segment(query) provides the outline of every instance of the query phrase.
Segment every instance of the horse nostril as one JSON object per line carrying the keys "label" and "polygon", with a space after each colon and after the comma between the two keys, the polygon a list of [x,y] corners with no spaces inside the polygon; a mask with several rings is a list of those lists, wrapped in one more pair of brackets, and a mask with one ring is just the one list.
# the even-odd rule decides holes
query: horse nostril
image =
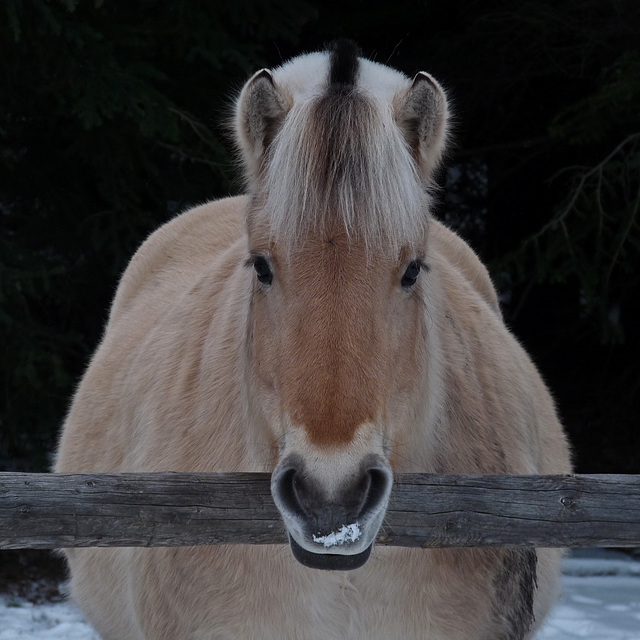
{"label": "horse nostril", "polygon": [[371,468],[366,471],[365,478],[366,487],[358,514],[359,518],[375,510],[388,498],[391,482],[390,474],[385,470],[377,468]]}
{"label": "horse nostril", "polygon": [[298,497],[296,489],[296,481],[297,471],[291,468],[283,472],[277,480],[276,487],[279,499],[283,507],[293,513],[300,514],[304,513],[304,511]]}
{"label": "horse nostril", "polygon": [[280,474],[275,486],[281,507],[287,510],[291,513],[308,518],[312,515],[314,508],[320,503],[320,499],[316,492],[306,478],[306,474],[295,468],[289,468]]}

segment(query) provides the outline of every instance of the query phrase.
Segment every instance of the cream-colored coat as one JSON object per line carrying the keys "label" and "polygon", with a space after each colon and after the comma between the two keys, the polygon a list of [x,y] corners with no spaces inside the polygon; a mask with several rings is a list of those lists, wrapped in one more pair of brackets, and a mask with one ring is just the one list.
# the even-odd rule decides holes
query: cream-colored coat
{"label": "cream-colored coat", "polygon": [[[346,45],[335,54],[310,56],[274,72],[256,73],[239,98],[237,126],[253,195],[211,202],[183,214],[156,231],[136,253],[120,283],[102,341],[75,395],[59,444],[55,472],[207,471],[275,471],[292,464],[305,484],[305,507],[337,513],[362,469],[372,485],[364,493],[362,537],[353,547],[358,554],[374,539],[386,506],[385,478],[393,472],[562,474],[571,471],[568,447],[550,395],[531,361],[505,326],[488,273],[468,245],[434,219],[429,222],[419,184],[438,162],[446,126],[446,98],[427,73],[411,82],[399,74],[360,59],[356,64]],[[300,565],[286,546],[216,546],[185,548],[67,550],[73,596],[104,640],[522,640],[529,637],[553,602],[560,557],[558,550],[431,550],[375,547],[365,565],[353,571],[320,571]],[[327,145],[337,147],[340,183],[295,179],[289,186],[309,185],[321,222],[293,228],[288,191],[276,191],[281,172],[322,165]],[[276,481],[272,488],[289,534],[314,555],[325,553],[315,547],[300,511]],[[352,175],[362,176],[384,190],[375,203]],[[277,153],[299,137],[307,160]],[[397,189],[386,173],[407,170],[405,184]],[[317,139],[308,144],[295,127],[298,118]],[[330,123],[353,127],[348,136],[333,136]],[[358,88],[345,88],[359,67]]]}
{"label": "cream-colored coat", "polygon": [[[252,275],[244,265],[247,247],[244,218],[248,199],[240,197],[211,203],[188,212],[158,230],[139,250],[121,281],[103,340],[79,388],[62,434],[55,472],[200,471],[263,471],[273,469],[272,450],[255,442],[243,403],[242,347],[245,336]],[[69,549],[73,597],[104,639],[350,639],[496,640],[492,609],[500,587],[496,560],[500,552],[491,550],[416,550],[377,547],[367,565],[351,573],[320,572],[300,566],[285,547],[228,546],[162,549]],[[486,272],[469,248],[457,237],[434,220],[429,251],[433,286],[447,292],[446,307],[430,310],[430,320],[440,331],[445,365],[457,388],[459,407],[447,407],[455,429],[477,407],[464,408],[467,392],[461,387],[466,351],[481,347],[465,343],[478,337],[495,356],[511,361],[505,371],[482,373],[482,387],[467,390],[470,397],[491,393],[509,421],[507,437],[499,437],[504,454],[487,456],[496,466],[488,471],[562,473],[570,471],[566,443],[548,394],[533,366],[504,326]],[[441,466],[423,462],[430,452],[407,446],[396,453],[396,471],[478,471],[474,457],[493,445],[489,433],[477,433],[471,444],[454,434],[444,438]],[[540,620],[553,599],[559,552],[539,549],[535,617]],[[447,448],[460,448],[450,467],[446,462]],[[413,441],[434,439],[434,434],[415,433]],[[476,366],[483,367],[482,349],[476,353]],[[514,461],[499,469],[502,455]],[[427,431],[428,425],[416,425],[416,430]]]}

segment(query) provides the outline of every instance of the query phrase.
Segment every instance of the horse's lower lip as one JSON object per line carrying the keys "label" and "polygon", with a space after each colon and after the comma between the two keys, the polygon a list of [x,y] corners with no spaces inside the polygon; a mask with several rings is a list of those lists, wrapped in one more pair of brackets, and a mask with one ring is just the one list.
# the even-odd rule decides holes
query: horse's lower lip
{"label": "horse's lower lip", "polygon": [[327,570],[344,571],[356,569],[362,567],[367,561],[371,553],[372,545],[360,553],[352,555],[347,555],[323,553],[314,553],[304,549],[289,535],[290,544],[292,552],[296,560],[306,567],[316,569]]}

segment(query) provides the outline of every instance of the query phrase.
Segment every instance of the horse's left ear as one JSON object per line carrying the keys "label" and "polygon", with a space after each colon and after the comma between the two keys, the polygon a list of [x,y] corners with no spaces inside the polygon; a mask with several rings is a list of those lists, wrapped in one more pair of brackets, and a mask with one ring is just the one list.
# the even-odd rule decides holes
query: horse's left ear
{"label": "horse's left ear", "polygon": [[418,166],[422,178],[428,181],[432,179],[432,175],[440,160],[446,145],[449,113],[448,105],[445,92],[433,77],[425,72],[419,72],[408,89],[396,96],[395,119],[405,137]]}
{"label": "horse's left ear", "polygon": [[235,124],[236,140],[251,176],[256,179],[260,174],[265,154],[281,125],[287,110],[287,102],[275,83],[271,72],[267,69],[263,69],[255,74],[247,83],[240,94],[236,104]]}

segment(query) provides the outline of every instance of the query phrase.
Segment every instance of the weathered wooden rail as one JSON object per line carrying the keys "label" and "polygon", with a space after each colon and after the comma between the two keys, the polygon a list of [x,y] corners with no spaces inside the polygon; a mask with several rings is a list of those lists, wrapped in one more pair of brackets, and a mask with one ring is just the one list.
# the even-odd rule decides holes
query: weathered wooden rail
{"label": "weathered wooden rail", "polygon": [[[285,531],[271,497],[268,474],[199,474],[177,473],[134,474],[42,474],[0,473],[0,549],[105,546],[180,546],[222,544],[269,544],[286,542]],[[406,474],[397,476],[388,513],[378,539],[379,544],[412,547],[509,546],[570,547],[601,546],[640,546],[640,476],[618,475],[582,476],[519,476]]]}

